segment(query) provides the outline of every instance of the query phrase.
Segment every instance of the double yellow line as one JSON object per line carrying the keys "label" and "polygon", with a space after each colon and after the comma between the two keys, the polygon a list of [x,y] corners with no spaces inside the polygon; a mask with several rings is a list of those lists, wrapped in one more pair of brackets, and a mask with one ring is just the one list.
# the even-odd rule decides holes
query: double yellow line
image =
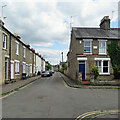
{"label": "double yellow line", "polygon": [[81,120],[89,116],[99,114],[103,114],[116,113],[120,113],[120,110],[107,110],[101,111],[100,110],[96,111],[88,112],[78,116],[75,120]]}

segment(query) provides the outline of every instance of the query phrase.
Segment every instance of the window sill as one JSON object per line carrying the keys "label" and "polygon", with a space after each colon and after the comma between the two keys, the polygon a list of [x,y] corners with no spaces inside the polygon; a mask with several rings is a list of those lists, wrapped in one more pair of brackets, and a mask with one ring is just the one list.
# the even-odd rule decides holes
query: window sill
{"label": "window sill", "polygon": [[108,55],[105,53],[100,53],[97,55]]}
{"label": "window sill", "polygon": [[1,48],[6,51],[7,51],[7,48]]}
{"label": "window sill", "polygon": [[21,74],[15,74],[17,76]]}
{"label": "window sill", "polygon": [[110,75],[110,73],[99,73],[99,75]]}
{"label": "window sill", "polygon": [[84,55],[92,55],[92,53],[84,53]]}

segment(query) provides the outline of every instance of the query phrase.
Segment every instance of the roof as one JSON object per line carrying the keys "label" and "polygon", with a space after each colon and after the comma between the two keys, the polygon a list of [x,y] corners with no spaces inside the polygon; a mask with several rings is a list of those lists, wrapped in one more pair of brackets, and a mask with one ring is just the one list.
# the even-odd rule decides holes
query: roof
{"label": "roof", "polygon": [[73,27],[73,29],[72,29],[74,34],[76,38],[80,38],[85,39],[89,38],[90,40],[90,38],[93,39],[97,38],[98,39],[118,39],[118,34],[119,36],[118,31],[119,30],[120,30],[119,28],[111,28],[110,30],[106,30],[99,28],[85,28]]}

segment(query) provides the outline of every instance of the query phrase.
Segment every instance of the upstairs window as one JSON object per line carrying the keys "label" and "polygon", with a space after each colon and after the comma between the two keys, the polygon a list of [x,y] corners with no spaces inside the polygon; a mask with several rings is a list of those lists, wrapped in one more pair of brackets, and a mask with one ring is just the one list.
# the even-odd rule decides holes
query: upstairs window
{"label": "upstairs window", "polygon": [[27,48],[23,47],[23,56],[25,59],[26,55],[26,49]]}
{"label": "upstairs window", "polygon": [[19,42],[16,41],[16,54],[19,55]]}
{"label": "upstairs window", "polygon": [[7,37],[4,33],[3,36],[3,49],[7,49]]}
{"label": "upstairs window", "polygon": [[106,54],[106,41],[99,41],[99,54]]}
{"label": "upstairs window", "polygon": [[84,53],[91,53],[92,51],[91,41],[84,41]]}

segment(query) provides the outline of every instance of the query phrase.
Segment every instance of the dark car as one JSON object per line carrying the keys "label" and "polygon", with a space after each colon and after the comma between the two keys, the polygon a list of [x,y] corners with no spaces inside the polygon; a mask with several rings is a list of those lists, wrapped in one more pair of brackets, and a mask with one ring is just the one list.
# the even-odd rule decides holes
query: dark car
{"label": "dark car", "polygon": [[41,73],[41,77],[50,77],[51,75],[52,74],[48,71],[45,71]]}
{"label": "dark car", "polygon": [[50,72],[50,76],[52,76],[53,72],[52,74],[52,71],[48,71]]}

